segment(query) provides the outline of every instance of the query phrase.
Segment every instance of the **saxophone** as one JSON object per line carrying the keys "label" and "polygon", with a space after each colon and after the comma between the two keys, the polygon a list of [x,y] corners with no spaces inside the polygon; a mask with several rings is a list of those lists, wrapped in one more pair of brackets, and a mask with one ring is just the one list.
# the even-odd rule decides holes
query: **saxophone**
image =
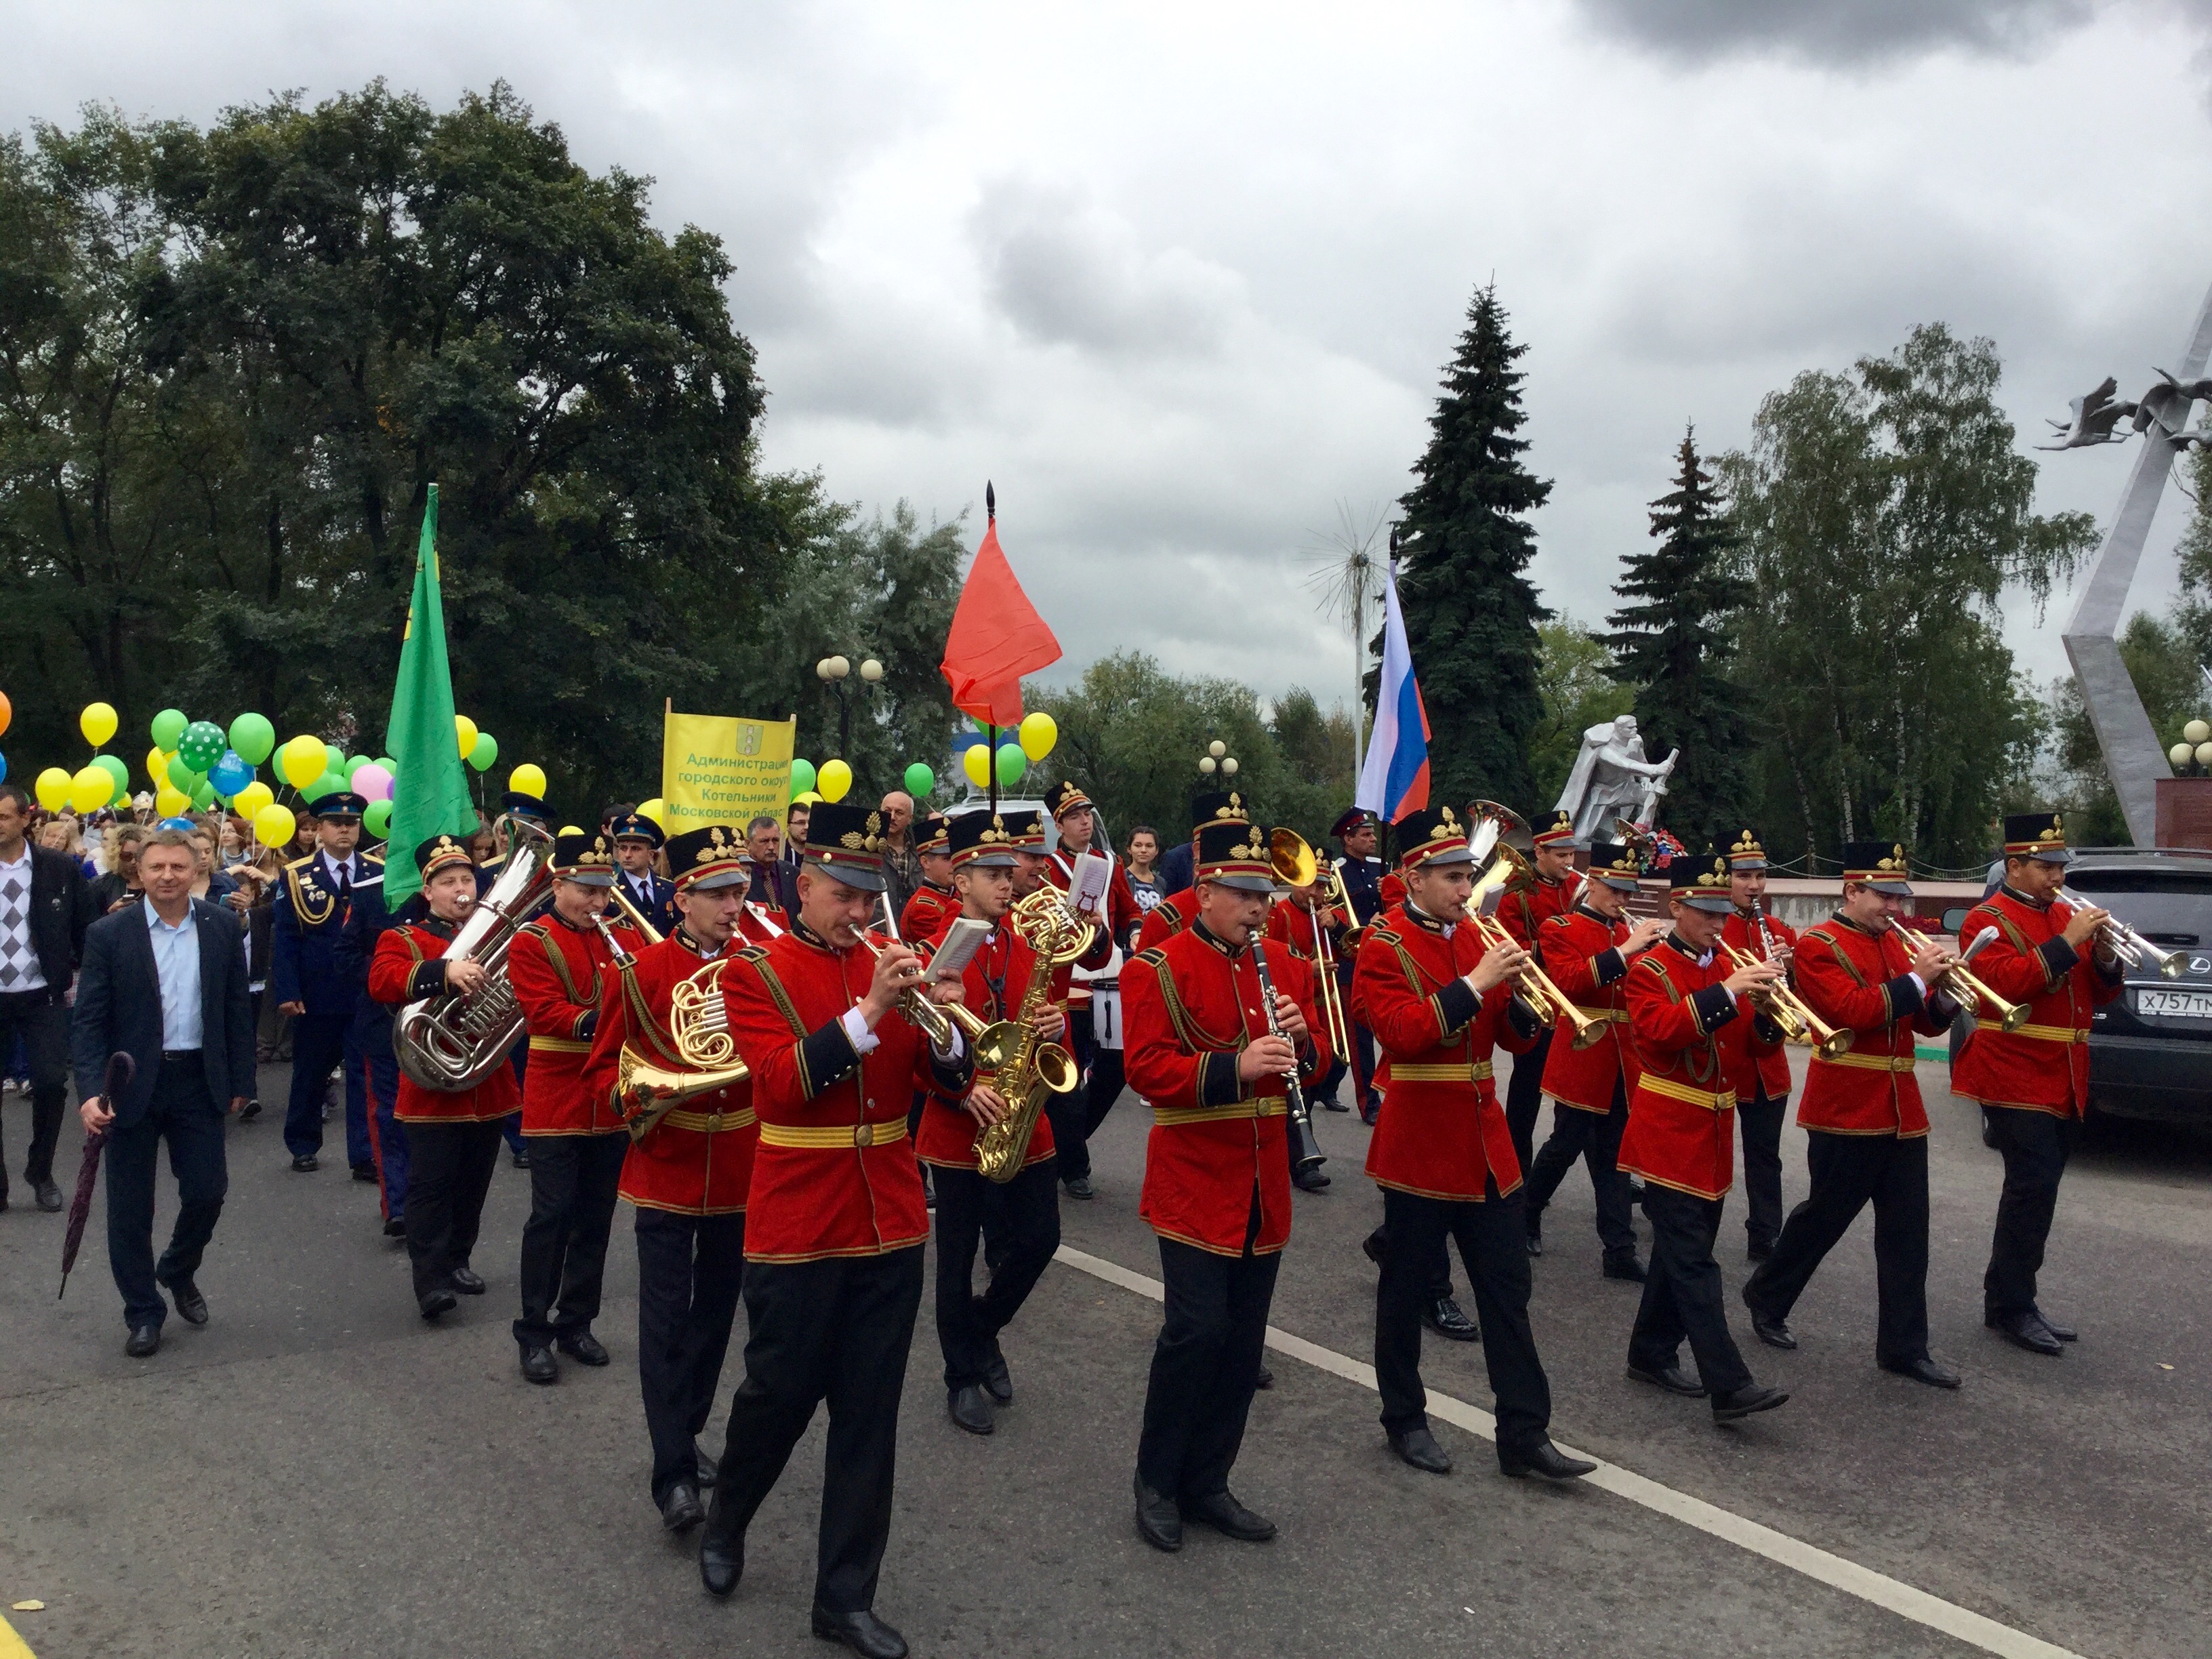
{"label": "saxophone", "polygon": [[1009,1104],[1007,1115],[982,1130],[975,1141],[979,1171],[994,1182],[1006,1183],[1021,1171],[1047,1094],[1071,1092],[1079,1079],[1073,1057],[1062,1045],[1042,1039],[1033,1020],[1048,994],[1054,965],[1079,927],[1054,893],[1054,902],[1036,928],[1036,936],[1021,930],[1035,952],[1022,1002],[1014,1019],[998,1023],[976,1037],[976,1064]]}

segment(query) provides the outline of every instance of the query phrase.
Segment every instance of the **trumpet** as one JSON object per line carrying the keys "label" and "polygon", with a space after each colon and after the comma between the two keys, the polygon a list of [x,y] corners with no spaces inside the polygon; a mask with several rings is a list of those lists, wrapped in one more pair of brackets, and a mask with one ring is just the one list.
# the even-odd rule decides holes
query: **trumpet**
{"label": "trumpet", "polygon": [[[1957,962],[1938,976],[1941,988],[1952,992],[1960,1001],[1984,1005],[2002,1031],[2012,1032],[2028,1020],[2031,1010],[2027,1004],[2007,1002],[1966,966],[1972,955],[1996,935],[1995,927],[1984,927]],[[1916,954],[1930,947],[1930,939],[1899,919],[1893,924],[1901,941]]]}
{"label": "trumpet", "polygon": [[[2155,967],[2161,978],[2178,979],[2186,964],[2187,952],[2181,951],[2165,951],[2136,928],[2111,915],[2098,928],[2098,943],[2127,968],[2141,968],[2147,963]],[[2068,888],[2062,888],[2057,896],[2075,908],[2101,908]]]}
{"label": "trumpet", "polygon": [[[1783,1031],[1789,1041],[1814,1048],[1823,1059],[1833,1060],[1850,1048],[1854,1035],[1850,1030],[1835,1028],[1819,1018],[1784,980],[1778,980],[1752,993],[1754,1000]],[[1722,941],[1720,945],[1732,966],[1740,969],[1760,964],[1760,958]]]}
{"label": "trumpet", "polygon": [[[1502,838],[1506,832],[1526,827],[1516,813],[1496,802],[1475,802],[1479,823],[1469,840],[1478,860],[1495,847],[1496,857],[1474,884],[1467,912],[1486,946],[1518,943],[1491,911],[1496,901],[1490,896],[1534,884],[1534,873],[1526,857]],[[1609,1022],[1591,1018],[1569,1000],[1546,972],[1532,951],[1528,964],[1516,975],[1516,991],[1538,1020],[1547,1027],[1565,1020],[1573,1030],[1572,1047],[1579,1050],[1594,1046],[1608,1035]]]}
{"label": "trumpet", "polygon": [[[927,1036],[933,1047],[941,1051],[951,1048],[955,1030],[964,1034],[981,1053],[984,1037],[997,1031],[997,1026],[985,1022],[961,1002],[937,1005],[919,986],[909,986],[900,991],[899,1007],[905,1017]],[[860,944],[878,960],[884,953],[862,930],[857,935]]]}

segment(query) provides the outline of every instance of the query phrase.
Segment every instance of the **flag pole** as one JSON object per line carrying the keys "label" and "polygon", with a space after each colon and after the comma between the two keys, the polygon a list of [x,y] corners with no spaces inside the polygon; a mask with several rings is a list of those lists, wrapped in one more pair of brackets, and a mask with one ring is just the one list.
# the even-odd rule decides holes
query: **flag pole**
{"label": "flag pole", "polygon": [[[999,781],[996,758],[998,728],[994,724],[986,721],[988,798],[988,809],[994,819],[997,818],[999,807]],[[995,526],[995,494],[994,483],[987,478],[987,531]]]}

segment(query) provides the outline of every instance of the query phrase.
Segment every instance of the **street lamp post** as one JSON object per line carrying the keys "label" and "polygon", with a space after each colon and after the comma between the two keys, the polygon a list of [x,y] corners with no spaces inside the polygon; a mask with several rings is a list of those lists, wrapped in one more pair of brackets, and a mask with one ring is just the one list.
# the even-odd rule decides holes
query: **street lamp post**
{"label": "street lamp post", "polygon": [[[840,730],[839,758],[848,758],[850,747],[851,706],[847,682],[854,666],[847,657],[838,653],[819,659],[816,665],[817,677],[836,693],[840,712]],[[879,683],[884,672],[881,662],[871,657],[861,661],[859,665],[860,678],[871,689]]]}

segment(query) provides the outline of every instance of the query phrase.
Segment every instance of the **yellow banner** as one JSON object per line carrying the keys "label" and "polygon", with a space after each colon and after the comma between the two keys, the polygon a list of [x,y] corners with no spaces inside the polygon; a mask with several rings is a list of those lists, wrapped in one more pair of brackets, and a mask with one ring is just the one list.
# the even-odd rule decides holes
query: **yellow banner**
{"label": "yellow banner", "polygon": [[742,837],[750,818],[764,814],[781,820],[790,797],[790,776],[795,736],[795,720],[775,721],[675,713],[665,714],[663,766],[664,830],[671,836],[712,824],[732,825]]}

